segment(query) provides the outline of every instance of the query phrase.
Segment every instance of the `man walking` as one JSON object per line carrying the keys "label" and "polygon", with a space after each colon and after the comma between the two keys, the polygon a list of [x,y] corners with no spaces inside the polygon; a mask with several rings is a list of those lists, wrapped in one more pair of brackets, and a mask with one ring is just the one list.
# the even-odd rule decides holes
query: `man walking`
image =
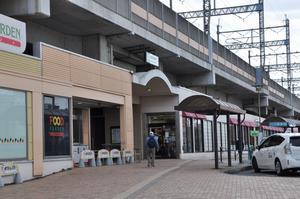
{"label": "man walking", "polygon": [[146,148],[148,164],[148,167],[152,166],[153,167],[155,166],[154,162],[155,158],[155,153],[157,149],[157,151],[159,150],[158,137],[154,135],[153,131],[150,130],[149,134],[146,139],[146,145],[145,143]]}

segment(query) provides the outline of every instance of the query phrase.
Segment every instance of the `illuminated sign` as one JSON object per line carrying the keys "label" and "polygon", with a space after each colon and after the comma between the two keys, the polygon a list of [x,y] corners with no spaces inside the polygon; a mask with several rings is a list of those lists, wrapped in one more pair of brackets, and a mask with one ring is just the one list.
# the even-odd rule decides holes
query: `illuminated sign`
{"label": "illuminated sign", "polygon": [[289,125],[289,123],[287,122],[269,122],[269,126],[276,127],[288,127]]}
{"label": "illuminated sign", "polygon": [[2,50],[20,54],[24,52],[26,47],[26,27],[25,23],[22,22],[6,16],[1,14],[0,15],[0,50]]}

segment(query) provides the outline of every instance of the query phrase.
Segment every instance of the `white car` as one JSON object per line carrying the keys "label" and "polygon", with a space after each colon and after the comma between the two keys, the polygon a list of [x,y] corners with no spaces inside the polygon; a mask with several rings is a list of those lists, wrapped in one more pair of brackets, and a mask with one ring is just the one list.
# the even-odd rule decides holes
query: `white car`
{"label": "white car", "polygon": [[252,166],[255,172],[259,172],[262,169],[275,170],[278,175],[284,175],[285,171],[290,170],[295,172],[300,169],[300,133],[281,133],[279,134],[275,134],[270,136],[263,141],[257,148],[253,153],[252,162]]}

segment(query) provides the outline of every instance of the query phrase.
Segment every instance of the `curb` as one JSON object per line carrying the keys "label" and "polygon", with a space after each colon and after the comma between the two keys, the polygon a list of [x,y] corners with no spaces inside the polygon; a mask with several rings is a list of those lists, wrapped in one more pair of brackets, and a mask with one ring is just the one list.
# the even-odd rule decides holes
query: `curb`
{"label": "curb", "polygon": [[239,168],[235,168],[224,171],[224,173],[231,174],[236,174],[240,172],[251,170],[252,170],[252,166],[250,165],[246,166],[240,167]]}
{"label": "curb", "polygon": [[187,160],[189,161],[185,161],[181,163],[180,163],[174,167],[171,168],[163,171],[157,174],[156,174],[152,177],[139,183],[128,189],[128,190],[113,197],[113,199],[122,199],[127,198],[131,195],[138,191],[144,187],[145,187],[152,182],[163,176],[168,174],[173,171],[178,169],[185,164],[191,162],[191,160]]}

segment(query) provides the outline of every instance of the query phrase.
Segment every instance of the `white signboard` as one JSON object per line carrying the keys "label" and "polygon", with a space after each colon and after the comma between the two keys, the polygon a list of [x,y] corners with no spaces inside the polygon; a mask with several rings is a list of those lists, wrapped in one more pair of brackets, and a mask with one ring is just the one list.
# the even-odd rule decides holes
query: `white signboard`
{"label": "white signboard", "polygon": [[81,152],[81,159],[85,160],[89,159],[93,159],[94,157],[94,152],[90,150],[85,150]]}
{"label": "white signboard", "polygon": [[13,162],[6,162],[4,163],[0,163],[0,176],[12,175],[17,173],[17,165]]}
{"label": "white signboard", "polygon": [[146,62],[152,65],[159,67],[159,57],[155,55],[148,52],[146,52]]}
{"label": "white signboard", "polygon": [[0,50],[2,50],[20,54],[24,52],[26,47],[26,27],[25,23],[22,22],[6,16],[1,14],[0,15]]}

